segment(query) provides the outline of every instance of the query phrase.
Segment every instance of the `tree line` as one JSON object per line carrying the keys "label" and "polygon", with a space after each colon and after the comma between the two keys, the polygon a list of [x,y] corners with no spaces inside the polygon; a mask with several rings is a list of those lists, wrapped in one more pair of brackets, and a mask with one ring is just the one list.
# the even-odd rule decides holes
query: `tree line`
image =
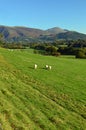
{"label": "tree line", "polygon": [[78,39],[80,40],[66,40],[68,41],[64,40],[56,41],[52,43],[40,43],[32,44],[31,48],[35,49],[34,50],[34,53],[38,53],[46,55],[58,56],[63,55],[75,55],[76,58],[81,58],[86,59],[86,41],[84,40]]}
{"label": "tree line", "polygon": [[32,43],[14,43],[16,42],[12,43],[8,43],[3,41],[3,37],[4,36],[0,35],[0,46],[5,48],[14,49],[26,49],[27,47],[32,48],[34,49],[34,53],[39,53],[45,55],[59,56],[62,55],[75,55],[76,58],[82,58],[86,59],[86,40],[79,39],[77,40],[59,40],[49,43],[51,42],[46,42],[40,43],[42,42]]}

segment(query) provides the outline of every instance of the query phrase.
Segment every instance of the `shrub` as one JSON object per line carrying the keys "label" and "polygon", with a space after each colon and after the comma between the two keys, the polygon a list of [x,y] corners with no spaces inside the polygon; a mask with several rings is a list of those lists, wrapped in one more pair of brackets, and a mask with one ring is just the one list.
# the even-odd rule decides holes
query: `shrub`
{"label": "shrub", "polygon": [[76,57],[77,58],[81,58],[86,59],[86,54],[84,50],[79,50],[78,52],[77,50]]}

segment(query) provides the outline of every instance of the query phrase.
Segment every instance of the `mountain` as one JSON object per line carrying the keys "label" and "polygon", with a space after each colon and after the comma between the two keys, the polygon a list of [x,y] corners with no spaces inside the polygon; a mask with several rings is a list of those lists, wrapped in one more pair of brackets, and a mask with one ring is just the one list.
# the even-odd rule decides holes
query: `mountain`
{"label": "mountain", "polygon": [[72,40],[82,39],[86,39],[86,34],[79,33],[79,32],[72,31],[68,31],[64,33],[60,33],[56,35],[58,40],[59,39],[71,40],[74,39]]}
{"label": "mountain", "polygon": [[4,41],[9,42],[36,42],[40,41],[41,42],[45,41],[46,42],[50,42],[60,39],[60,40],[62,39],[71,40],[82,39],[86,39],[86,34],[78,33],[80,32],[71,31],[64,29],[62,29],[58,27],[51,28],[46,30],[37,29],[33,28],[23,27],[18,26],[12,27],[4,26],[0,26],[0,33],[4,35],[3,36]]}
{"label": "mountain", "polygon": [[56,34],[63,33],[67,32],[67,30],[59,28],[60,27],[53,27],[55,28],[51,28],[45,31],[48,33],[51,34]]}
{"label": "mountain", "polygon": [[5,42],[6,41],[12,42],[17,41],[15,42],[20,41],[26,41],[24,40],[29,41],[29,39],[36,39],[37,36],[38,38],[40,34],[43,34],[43,31],[39,29],[36,29],[24,27],[12,27],[4,26],[0,26],[0,33],[3,34]]}

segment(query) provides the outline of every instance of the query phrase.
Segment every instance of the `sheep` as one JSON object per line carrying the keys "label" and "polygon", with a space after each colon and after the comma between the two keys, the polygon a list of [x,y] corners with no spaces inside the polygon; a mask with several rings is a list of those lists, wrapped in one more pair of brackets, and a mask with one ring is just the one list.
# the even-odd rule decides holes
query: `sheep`
{"label": "sheep", "polygon": [[52,67],[48,65],[46,65],[45,68],[51,70]]}
{"label": "sheep", "polygon": [[37,69],[37,64],[35,64],[34,67],[34,69]]}
{"label": "sheep", "polygon": [[49,70],[51,70],[51,68],[53,67],[49,66]]}
{"label": "sheep", "polygon": [[48,65],[46,65],[45,68],[48,69]]}

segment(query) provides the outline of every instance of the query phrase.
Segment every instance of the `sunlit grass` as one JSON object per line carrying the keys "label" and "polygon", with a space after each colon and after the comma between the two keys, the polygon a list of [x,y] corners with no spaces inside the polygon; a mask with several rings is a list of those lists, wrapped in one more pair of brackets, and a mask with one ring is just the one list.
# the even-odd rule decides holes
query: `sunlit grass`
{"label": "sunlit grass", "polygon": [[[0,119],[1,129],[8,130],[63,130],[85,130],[86,126],[85,121],[86,123],[86,61],[78,59],[78,60],[71,56],[65,56],[58,57],[44,56],[36,54],[33,54],[33,51],[29,49],[25,50],[15,50],[11,51],[11,50],[0,49]],[[51,65],[53,69],[49,70],[46,70],[45,67],[46,64]],[[35,62],[38,66],[38,67],[35,71],[34,66]]]}

